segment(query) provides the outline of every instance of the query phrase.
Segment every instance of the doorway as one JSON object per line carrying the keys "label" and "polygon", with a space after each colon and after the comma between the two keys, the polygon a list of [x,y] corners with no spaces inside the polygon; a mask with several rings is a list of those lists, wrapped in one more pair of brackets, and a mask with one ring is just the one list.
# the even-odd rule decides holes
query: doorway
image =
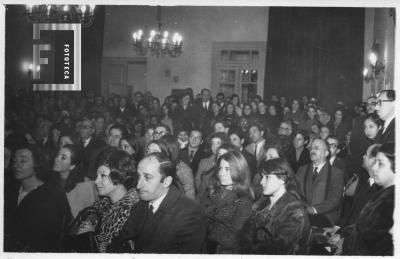
{"label": "doorway", "polygon": [[102,75],[102,84],[101,91],[104,96],[108,96],[112,94],[117,94],[121,96],[129,96],[130,92],[142,91],[146,91],[147,87],[147,58],[103,58]]}

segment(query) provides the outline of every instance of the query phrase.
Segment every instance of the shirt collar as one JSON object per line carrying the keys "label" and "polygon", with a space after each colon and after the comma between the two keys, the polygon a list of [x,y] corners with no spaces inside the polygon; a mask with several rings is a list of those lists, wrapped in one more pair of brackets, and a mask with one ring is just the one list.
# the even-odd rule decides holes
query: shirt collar
{"label": "shirt collar", "polygon": [[188,149],[189,153],[192,151],[194,151],[194,153],[199,149],[197,148],[191,148],[188,144]]}
{"label": "shirt collar", "polygon": [[335,158],[336,160],[336,155],[335,157],[331,157],[330,160],[330,164],[333,165]]}
{"label": "shirt collar", "polygon": [[91,137],[87,138],[89,139],[84,140],[84,146],[86,147],[89,143],[91,139]]}
{"label": "shirt collar", "polygon": [[154,200],[151,202],[149,202],[149,206],[152,205],[153,207],[153,213],[157,213],[156,212],[164,199],[166,196],[168,192],[166,192],[166,193],[155,200]]}
{"label": "shirt collar", "polygon": [[325,161],[324,163],[317,166],[313,165],[313,172],[316,166],[317,168],[317,172],[318,174],[325,165],[326,163]]}
{"label": "shirt collar", "polygon": [[370,177],[371,178],[368,178],[369,185],[370,187],[375,183],[374,179]]}

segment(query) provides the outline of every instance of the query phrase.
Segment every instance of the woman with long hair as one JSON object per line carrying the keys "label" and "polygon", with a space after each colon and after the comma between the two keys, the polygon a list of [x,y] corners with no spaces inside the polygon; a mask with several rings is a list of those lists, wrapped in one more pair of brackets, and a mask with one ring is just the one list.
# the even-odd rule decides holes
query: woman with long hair
{"label": "woman with long hair", "polygon": [[97,170],[97,177],[95,183],[99,194],[101,198],[92,205],[80,212],[72,227],[71,232],[76,235],[78,235],[89,232],[93,232],[96,245],[98,246],[92,252],[107,252],[108,246],[112,241],[118,237],[126,221],[132,212],[132,209],[139,200],[139,196],[136,188],[137,182],[136,163],[132,157],[124,151],[120,150],[111,149],[105,156],[104,160],[99,162],[100,165]]}
{"label": "woman with long hair", "polygon": [[305,131],[299,130],[301,131],[296,132],[294,136],[293,143],[289,149],[287,154],[287,158],[290,165],[293,171],[296,173],[299,167],[303,165],[308,164],[310,161],[310,154],[308,148],[307,149],[310,139],[308,135]]}
{"label": "woman with long hair", "polygon": [[254,199],[254,194],[251,185],[250,172],[245,158],[238,150],[232,150],[223,154],[218,158],[216,166],[218,170],[214,176],[216,180],[215,184],[208,186],[207,192],[202,203],[205,208],[205,212],[208,219],[208,229],[207,252],[212,253],[237,253],[237,234],[241,229],[244,223],[251,216],[251,206]]}
{"label": "woman with long hair", "polygon": [[267,116],[266,117],[268,125],[272,133],[276,135],[283,116],[280,114],[279,113],[277,106],[273,103],[269,103],[268,106]]}
{"label": "woman with long hair", "polygon": [[268,201],[263,208],[253,213],[252,217],[246,222],[238,236],[241,253],[258,254],[304,254],[310,231],[310,227],[307,213],[304,207],[304,200],[300,193],[294,174],[286,160],[279,158],[264,161],[260,167],[260,171],[262,175],[261,184],[263,188],[263,195],[268,196]]}
{"label": "woman with long hair", "polygon": [[142,150],[141,152],[140,144],[138,138],[134,135],[130,134],[121,138],[119,145],[121,150],[122,149],[130,155],[136,160],[134,161],[139,161],[141,158]]}
{"label": "woman with long hair", "polygon": [[165,125],[169,127],[171,130],[171,135],[177,135],[178,131],[180,127],[180,123],[171,117],[171,110],[169,105],[165,103],[164,103],[161,108],[162,113],[160,122]]}
{"label": "woman with long hair", "polygon": [[239,95],[235,94],[232,94],[231,97],[231,101],[235,108],[235,110],[237,117],[241,117],[242,115],[242,110]]}
{"label": "woman with long hair", "polygon": [[316,106],[312,105],[309,105],[306,111],[304,119],[300,121],[299,125],[298,126],[299,128],[308,132],[309,133],[313,132],[312,131],[311,129],[312,125],[318,122],[318,116]]}
{"label": "woman with long hair", "polygon": [[81,210],[92,205],[98,197],[94,182],[89,180],[82,171],[82,156],[81,151],[77,145],[67,144],[60,148],[57,155],[54,160],[53,169],[58,175],[57,180],[65,190],[71,210],[72,216],[76,217]]}
{"label": "woman with long hair", "polygon": [[334,116],[331,116],[335,119],[331,120],[327,125],[331,128],[330,129],[331,134],[338,136],[341,141],[344,141],[345,135],[351,130],[350,126],[345,117],[344,110],[339,107],[335,109]]}
{"label": "woman with long hair", "polygon": [[217,152],[220,146],[223,144],[229,143],[229,140],[225,133],[220,132],[216,132],[208,136],[206,140],[207,145],[210,149],[209,156],[201,160],[198,167],[197,172],[195,175],[195,179],[196,197],[200,197],[204,194],[206,189],[208,185],[209,180],[216,165]]}

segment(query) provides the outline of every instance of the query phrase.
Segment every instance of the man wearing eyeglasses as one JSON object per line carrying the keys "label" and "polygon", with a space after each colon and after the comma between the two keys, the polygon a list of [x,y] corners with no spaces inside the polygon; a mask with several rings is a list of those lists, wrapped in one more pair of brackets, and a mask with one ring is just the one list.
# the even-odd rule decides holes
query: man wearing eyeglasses
{"label": "man wearing eyeglasses", "polygon": [[384,126],[381,132],[381,137],[378,141],[382,144],[389,143],[394,143],[395,139],[395,90],[383,90],[378,94],[377,101],[375,109],[378,115],[384,122]]}
{"label": "man wearing eyeglasses", "polygon": [[322,139],[317,138],[312,141],[310,148],[310,155],[311,163],[300,167],[296,175],[297,180],[306,200],[307,209],[310,219],[311,226],[324,227],[333,226],[338,219],[343,187],[344,185],[343,173],[340,169],[331,166],[329,159],[330,153],[328,143]]}
{"label": "man wearing eyeglasses", "polygon": [[171,135],[171,131],[169,127],[163,124],[159,124],[157,125],[156,125],[154,130],[153,135],[154,140],[157,140],[161,138],[162,136],[167,135]]}
{"label": "man wearing eyeglasses", "polygon": [[331,165],[343,171],[345,179],[345,183],[351,177],[347,176],[345,169],[346,169],[346,167],[345,162],[340,158],[338,156],[341,151],[342,147],[341,141],[339,139],[336,135],[331,135],[327,137],[326,142],[328,143],[330,152],[330,158],[329,160]]}
{"label": "man wearing eyeglasses", "polygon": [[80,139],[83,155],[83,164],[84,170],[89,178],[94,180],[95,176],[95,161],[97,156],[100,152],[106,145],[105,142],[99,139],[95,138],[94,133],[95,135],[95,126],[93,121],[88,118],[84,118],[81,122],[79,126],[79,131]]}

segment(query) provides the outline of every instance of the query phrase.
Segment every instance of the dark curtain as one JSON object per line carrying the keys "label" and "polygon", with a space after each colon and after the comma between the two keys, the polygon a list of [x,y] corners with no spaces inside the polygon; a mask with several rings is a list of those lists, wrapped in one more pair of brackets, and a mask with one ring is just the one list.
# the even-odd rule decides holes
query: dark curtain
{"label": "dark curtain", "polygon": [[104,30],[105,10],[105,6],[101,6],[97,5],[95,11],[95,16],[92,26],[87,28],[82,28],[82,90],[86,91],[89,89],[93,89],[97,94],[101,94],[101,68],[102,62],[103,40]]}
{"label": "dark curtain", "polygon": [[331,8],[271,7],[269,11],[269,24],[267,50],[264,98],[269,99],[272,93],[286,96],[290,98],[299,97],[305,95],[317,97],[325,108],[331,109],[338,99],[351,103],[362,101],[362,77],[364,46],[364,8]]}

